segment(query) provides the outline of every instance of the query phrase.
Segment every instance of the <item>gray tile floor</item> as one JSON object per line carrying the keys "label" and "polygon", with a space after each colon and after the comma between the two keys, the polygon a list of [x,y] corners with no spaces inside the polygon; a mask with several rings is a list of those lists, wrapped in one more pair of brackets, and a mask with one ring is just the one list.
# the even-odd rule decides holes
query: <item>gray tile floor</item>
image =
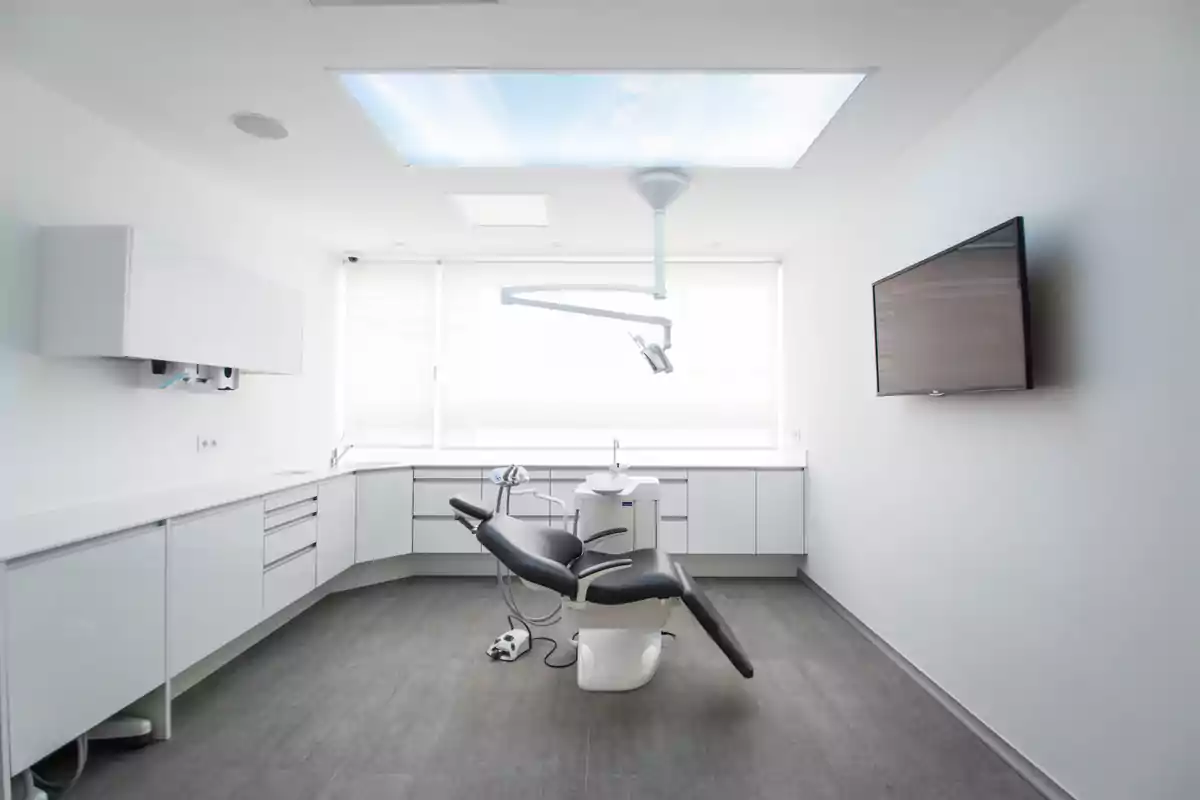
{"label": "gray tile floor", "polygon": [[408,800],[535,798],[670,798],[848,800],[883,798],[1035,800],[1041,796],[804,586],[796,581],[707,580],[704,585],[754,659],[757,675],[743,680],[682,608],[674,615],[661,669],[649,686],[629,694],[582,693],[574,686],[574,670],[549,670],[540,663],[546,644],[515,664],[491,663],[481,651],[506,625],[494,581],[427,577],[332,595],[179,699],[175,706],[175,738],[139,752],[94,760],[71,799],[164,798],[171,800]]}

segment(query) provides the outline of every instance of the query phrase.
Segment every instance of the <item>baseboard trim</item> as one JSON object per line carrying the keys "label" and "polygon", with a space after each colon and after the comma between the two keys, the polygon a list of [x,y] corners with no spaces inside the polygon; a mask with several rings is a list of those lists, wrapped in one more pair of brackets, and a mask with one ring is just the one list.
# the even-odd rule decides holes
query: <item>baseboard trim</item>
{"label": "baseboard trim", "polygon": [[827,605],[881,651],[986,745],[1048,800],[1076,800],[1069,793],[918,668],[827,592],[801,568],[797,572],[799,578]]}

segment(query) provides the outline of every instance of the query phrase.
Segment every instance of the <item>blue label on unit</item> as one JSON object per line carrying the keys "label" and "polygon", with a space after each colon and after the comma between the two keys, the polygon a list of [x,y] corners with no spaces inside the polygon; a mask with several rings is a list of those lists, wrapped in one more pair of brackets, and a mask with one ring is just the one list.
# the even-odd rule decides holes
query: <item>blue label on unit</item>
{"label": "blue label on unit", "polygon": [[634,505],[633,501],[623,501],[622,504],[623,507],[631,507]]}

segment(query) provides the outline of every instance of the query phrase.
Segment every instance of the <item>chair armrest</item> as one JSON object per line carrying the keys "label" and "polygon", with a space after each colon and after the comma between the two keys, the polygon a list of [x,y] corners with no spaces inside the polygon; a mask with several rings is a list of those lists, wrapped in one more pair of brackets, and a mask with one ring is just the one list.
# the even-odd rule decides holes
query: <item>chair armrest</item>
{"label": "chair armrest", "polygon": [[618,558],[590,566],[583,570],[576,576],[578,580],[575,601],[580,602],[585,602],[588,588],[598,578],[616,571],[632,566],[633,560],[629,558]]}
{"label": "chair armrest", "polygon": [[490,520],[495,513],[480,507],[460,496],[457,495],[449,499],[450,506],[458,512],[469,517],[483,521]]}
{"label": "chair armrest", "polygon": [[606,537],[629,532],[627,527],[616,527],[614,528],[606,529],[593,534],[584,539],[583,541],[585,545]]}

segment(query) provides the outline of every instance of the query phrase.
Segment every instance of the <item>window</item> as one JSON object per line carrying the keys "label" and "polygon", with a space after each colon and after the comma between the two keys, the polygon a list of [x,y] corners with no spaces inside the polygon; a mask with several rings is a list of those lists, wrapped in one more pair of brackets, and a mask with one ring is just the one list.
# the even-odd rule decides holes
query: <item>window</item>
{"label": "window", "polygon": [[864,78],[863,73],[747,72],[596,72],[586,73],[455,71],[348,73],[342,76],[343,85],[409,164],[424,166],[485,167],[553,166],[649,166],[654,165],[792,168]]}
{"label": "window", "polygon": [[432,265],[410,265],[403,268],[374,265],[348,265],[346,274],[343,345],[341,351],[344,428],[346,441],[365,446],[429,447],[434,445],[434,373],[436,334],[436,267]]}
{"label": "window", "polygon": [[[346,392],[347,430],[356,443],[404,446],[416,440],[447,448],[525,448],[604,447],[616,435],[625,447],[776,447],[778,440],[779,374],[778,265],[772,263],[668,264],[666,312],[674,318],[673,374],[652,375],[627,333],[657,335],[659,331],[614,321],[499,304],[501,285],[557,281],[573,283],[646,282],[647,264],[513,263],[453,263],[434,267],[400,265],[353,268],[348,273],[346,300],[346,349],[359,364],[347,370]],[[413,288],[436,284],[429,271],[440,271],[440,293]]]}

